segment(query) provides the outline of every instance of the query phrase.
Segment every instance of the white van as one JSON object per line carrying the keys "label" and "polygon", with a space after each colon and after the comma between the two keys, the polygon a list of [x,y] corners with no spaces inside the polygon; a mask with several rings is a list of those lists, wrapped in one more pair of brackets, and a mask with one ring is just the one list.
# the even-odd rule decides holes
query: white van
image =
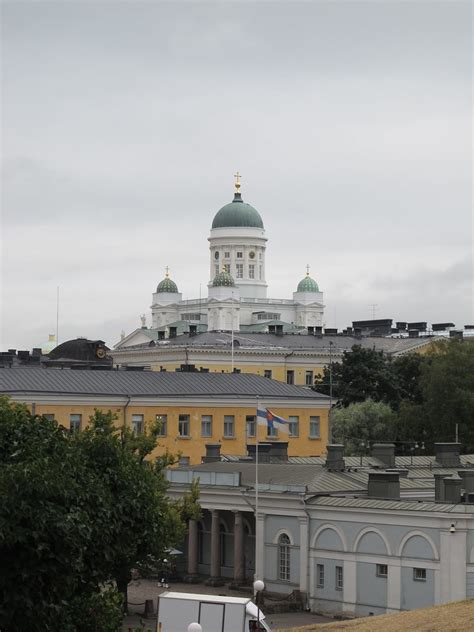
{"label": "white van", "polygon": [[174,592],[167,591],[158,596],[157,625],[158,632],[187,632],[189,624],[195,622],[201,624],[203,632],[271,632],[270,627],[266,624],[264,615],[250,599],[246,598]]}

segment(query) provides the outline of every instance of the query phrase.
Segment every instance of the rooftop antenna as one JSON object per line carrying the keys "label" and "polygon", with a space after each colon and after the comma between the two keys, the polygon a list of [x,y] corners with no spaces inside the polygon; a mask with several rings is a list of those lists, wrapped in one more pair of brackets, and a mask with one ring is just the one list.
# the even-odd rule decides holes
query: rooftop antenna
{"label": "rooftop antenna", "polygon": [[375,313],[378,309],[378,304],[370,304],[369,307],[372,311],[372,319],[375,320]]}
{"label": "rooftop antenna", "polygon": [[59,344],[59,300],[60,288],[61,287],[57,286],[57,299],[56,320],[56,346],[60,345]]}

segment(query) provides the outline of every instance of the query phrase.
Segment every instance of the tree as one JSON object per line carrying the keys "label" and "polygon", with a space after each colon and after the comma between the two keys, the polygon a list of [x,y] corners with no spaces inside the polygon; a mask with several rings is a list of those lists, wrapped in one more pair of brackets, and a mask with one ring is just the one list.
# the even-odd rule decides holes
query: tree
{"label": "tree", "polygon": [[[390,359],[385,356],[383,352],[364,348],[356,344],[351,351],[344,351],[341,363],[332,363],[333,396],[340,401],[341,405],[346,406],[356,402],[362,402],[369,398],[378,401],[390,403],[398,399],[397,384],[395,383]],[[317,376],[314,385],[314,389],[329,395],[330,368],[326,365],[322,376]]]}
{"label": "tree", "polygon": [[153,429],[143,437],[135,437],[126,429],[115,427],[113,414],[96,411],[89,428],[74,436],[53,421],[31,415],[25,406],[12,404],[3,397],[0,401],[0,517],[0,629],[4,632],[113,632],[121,618],[121,599],[114,587],[116,583],[126,594],[126,584],[132,568],[153,558],[160,559],[167,548],[178,543],[185,531],[181,515],[196,510],[196,493],[184,503],[175,504],[165,496],[166,482],[162,468],[171,461],[168,454],[154,462],[146,458],[156,444]]}
{"label": "tree", "polygon": [[345,408],[335,409],[332,414],[333,436],[335,441],[344,444],[346,455],[357,455],[365,453],[369,444],[375,441],[389,441],[395,439],[396,429],[393,411],[390,406],[381,402],[374,402],[371,398],[365,401],[351,404]]}

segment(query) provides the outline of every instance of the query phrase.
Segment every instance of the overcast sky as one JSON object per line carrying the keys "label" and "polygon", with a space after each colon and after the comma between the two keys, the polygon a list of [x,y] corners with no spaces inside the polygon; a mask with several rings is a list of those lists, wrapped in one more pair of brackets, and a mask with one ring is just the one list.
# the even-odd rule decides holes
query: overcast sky
{"label": "overcast sky", "polygon": [[260,210],[267,233],[267,296],[290,299],[308,264],[326,299],[325,325],[343,327],[354,319],[371,318],[374,303],[376,316],[404,320],[451,321],[460,326],[473,322],[471,174],[471,3],[467,1],[281,2],[113,2],[3,2],[2,137],[2,349],[36,347],[56,329],[56,287],[60,285],[60,340],[81,336],[104,339],[110,346],[139,325],[141,312],[150,317],[151,296],[167,265],[184,298],[197,298],[208,282],[209,256],[207,239],[214,213],[232,198],[234,171],[241,170],[243,199]]}

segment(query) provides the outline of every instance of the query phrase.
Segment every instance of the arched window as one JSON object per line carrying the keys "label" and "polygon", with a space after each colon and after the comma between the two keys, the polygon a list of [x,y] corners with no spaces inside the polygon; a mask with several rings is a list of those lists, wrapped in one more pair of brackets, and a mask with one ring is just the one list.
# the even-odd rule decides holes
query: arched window
{"label": "arched window", "polygon": [[290,540],[287,534],[284,533],[279,536],[278,543],[278,579],[285,581],[290,581]]}

